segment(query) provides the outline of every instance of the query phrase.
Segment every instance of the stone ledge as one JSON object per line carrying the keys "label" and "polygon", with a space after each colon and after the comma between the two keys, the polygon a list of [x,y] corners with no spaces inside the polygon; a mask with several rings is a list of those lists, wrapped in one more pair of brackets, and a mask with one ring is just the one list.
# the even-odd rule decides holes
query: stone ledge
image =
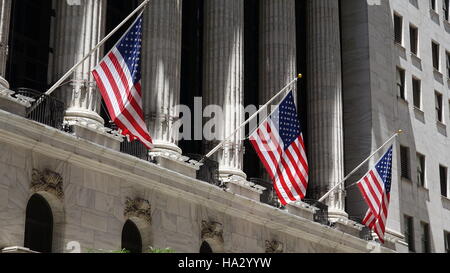
{"label": "stone ledge", "polygon": [[197,170],[199,170],[199,166],[194,162],[187,157],[179,155],[172,153],[156,152],[158,153],[151,153],[150,156],[155,163],[160,166],[169,170],[180,173],[187,176],[191,178],[196,178]]}
{"label": "stone ledge", "polygon": [[25,117],[27,108],[30,107],[32,102],[34,102],[34,99],[26,97],[21,95],[17,95],[14,91],[4,88],[0,90],[0,109],[18,115],[22,117]]}
{"label": "stone ledge", "polygon": [[38,253],[40,252],[33,251],[28,248],[17,246],[14,246],[10,247],[2,248],[1,253]]}
{"label": "stone ledge", "polygon": [[100,126],[94,123],[90,123],[85,121],[78,121],[73,123],[69,123],[73,135],[114,150],[120,151],[120,143],[124,141],[124,136],[120,135],[119,132],[111,130],[111,129]]}
{"label": "stone ledge", "polygon": [[265,188],[252,182],[250,182],[242,178],[238,177],[233,177],[233,176],[223,181],[227,185],[228,191],[238,195],[243,196],[256,201],[260,201],[260,197],[263,192]]}
{"label": "stone ledge", "polygon": [[314,215],[316,211],[318,209],[303,202],[299,201],[299,202],[294,203],[286,205],[286,206],[288,213],[304,218],[309,220],[314,221]]}

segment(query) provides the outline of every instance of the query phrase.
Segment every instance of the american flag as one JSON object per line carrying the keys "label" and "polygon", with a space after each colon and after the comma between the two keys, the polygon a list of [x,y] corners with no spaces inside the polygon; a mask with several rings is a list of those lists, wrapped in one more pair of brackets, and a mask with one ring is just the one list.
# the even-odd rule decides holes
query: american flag
{"label": "american flag", "polygon": [[292,90],[283,100],[268,118],[250,135],[249,139],[269,174],[273,182],[274,188],[278,196],[280,201],[283,205],[301,200],[305,197],[308,181],[308,166],[303,137],[300,124],[298,118]]}
{"label": "american flag", "polygon": [[133,140],[137,138],[148,148],[152,148],[152,140],[145,124],[142,105],[141,72],[142,23],[143,19],[141,14],[121,39],[95,68],[92,72],[102,95],[112,120],[122,131],[122,135],[127,135]]}
{"label": "american flag", "polygon": [[384,242],[384,236],[390,198],[390,194],[392,177],[392,159],[393,147],[391,146],[389,150],[385,154],[378,162],[357,184],[369,208],[363,220],[363,224],[374,230],[383,244]]}

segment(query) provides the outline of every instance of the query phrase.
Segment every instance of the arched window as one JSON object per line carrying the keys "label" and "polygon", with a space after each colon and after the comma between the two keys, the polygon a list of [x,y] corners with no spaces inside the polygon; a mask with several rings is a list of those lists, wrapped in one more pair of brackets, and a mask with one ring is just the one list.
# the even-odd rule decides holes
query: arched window
{"label": "arched window", "polygon": [[130,220],[127,220],[125,224],[124,225],[122,232],[122,249],[126,249],[132,253],[141,253],[142,251],[142,240],[140,232],[136,225]]}
{"label": "arched window", "polygon": [[204,241],[201,246],[200,249],[200,253],[213,253],[213,251],[210,245],[205,241]]}
{"label": "arched window", "polygon": [[48,203],[42,196],[38,194],[34,194],[30,199],[27,205],[26,211],[25,234],[24,246],[34,251],[46,253],[52,252],[53,217],[52,211]]}

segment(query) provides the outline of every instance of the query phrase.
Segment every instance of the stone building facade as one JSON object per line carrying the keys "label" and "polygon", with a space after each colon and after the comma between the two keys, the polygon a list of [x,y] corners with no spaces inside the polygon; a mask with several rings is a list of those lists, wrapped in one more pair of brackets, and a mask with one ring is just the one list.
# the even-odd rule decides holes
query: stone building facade
{"label": "stone building facade", "polygon": [[[448,185],[445,193],[440,185],[447,179],[450,160],[443,151],[450,149],[446,131],[450,105],[444,47],[450,40],[448,17],[444,14],[445,1],[438,0],[434,11],[426,2],[375,0],[152,0],[145,10],[142,68],[143,103],[145,119],[156,147],[148,153],[137,153],[139,146],[129,144],[111,125],[90,71],[121,35],[115,35],[107,45],[88,59],[47,101],[35,114],[27,111],[37,98],[28,88],[43,92],[138,5],[140,1],[102,0],[44,0],[37,6],[30,0],[0,0],[0,216],[0,248],[5,252],[68,252],[111,251],[126,248],[137,252],[168,247],[178,252],[392,252],[422,251],[445,252],[448,248],[450,221]],[[263,104],[296,76],[297,72],[304,73],[304,79],[293,85],[305,136],[310,172],[307,201],[282,207],[266,199],[272,188],[250,145],[239,135],[224,145],[211,162],[216,164],[217,175],[205,178],[205,168],[194,163],[218,141],[177,140],[174,124],[180,118],[178,106],[217,105],[225,107],[223,134],[235,130],[246,117],[238,105]],[[337,189],[322,205],[311,201],[323,195],[398,129],[406,131],[395,144],[393,181],[385,245],[380,243],[359,223],[367,208],[355,187]],[[419,53],[410,54],[408,21],[419,30]],[[421,103],[418,109],[413,106],[412,76],[421,80]],[[404,70],[407,97],[397,95],[396,68]],[[440,45],[440,65],[434,72],[431,40]],[[367,164],[346,183],[351,186],[368,168]],[[396,44],[399,14],[402,19],[402,41]],[[425,187],[419,185],[417,170],[426,175]],[[61,105],[61,124],[52,124],[58,118],[56,105]],[[420,155],[425,157],[424,169],[416,168]],[[436,107],[434,94],[440,94],[441,107]],[[435,111],[445,109],[437,124]],[[32,16],[25,11],[34,8]]]}

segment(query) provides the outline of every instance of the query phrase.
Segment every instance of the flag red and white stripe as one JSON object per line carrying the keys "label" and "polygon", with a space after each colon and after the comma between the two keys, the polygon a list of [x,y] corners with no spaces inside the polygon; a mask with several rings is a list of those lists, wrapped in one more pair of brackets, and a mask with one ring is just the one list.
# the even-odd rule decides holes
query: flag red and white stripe
{"label": "flag red and white stripe", "polygon": [[390,195],[392,172],[392,146],[389,150],[380,160],[357,184],[369,208],[365,215],[362,223],[372,229],[379,237],[380,241],[384,243],[384,236],[386,228],[386,224],[388,213],[388,208],[390,199]]}
{"label": "flag red and white stripe", "polygon": [[308,183],[308,166],[304,141],[297,115],[292,93],[290,93],[280,104],[273,114],[269,117],[250,135],[249,139],[270,176],[273,182],[273,185],[280,201],[283,205],[294,202],[299,201],[305,197]]}
{"label": "flag red and white stripe", "polygon": [[142,36],[142,15],[140,15],[127,32],[121,39],[95,68],[92,73],[96,81],[106,105],[112,121],[122,130],[122,134],[130,136],[131,139],[139,139],[149,150],[153,147],[151,138],[144,120],[142,104],[141,76],[140,67]]}

